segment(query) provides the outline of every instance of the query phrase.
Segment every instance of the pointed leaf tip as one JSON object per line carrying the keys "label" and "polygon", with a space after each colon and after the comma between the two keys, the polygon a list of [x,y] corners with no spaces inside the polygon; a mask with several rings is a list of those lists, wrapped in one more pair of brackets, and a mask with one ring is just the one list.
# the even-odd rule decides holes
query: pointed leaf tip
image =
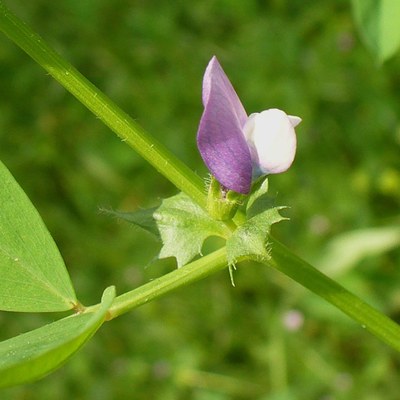
{"label": "pointed leaf tip", "polygon": [[229,265],[232,265],[244,258],[258,261],[267,260],[270,258],[268,236],[272,225],[279,222],[288,219],[281,216],[279,211],[286,207],[273,207],[265,210],[247,220],[244,224],[239,227],[226,242],[227,258]]}
{"label": "pointed leaf tip", "polygon": [[0,388],[12,386],[37,380],[60,367],[89,340],[104,322],[107,312],[115,297],[115,287],[109,287],[103,293],[101,305],[95,313],[89,313],[75,314],[39,328],[4,341],[0,343]]}
{"label": "pointed leaf tip", "polygon": [[0,243],[0,310],[6,311],[29,312],[44,312],[61,311],[72,309],[77,302],[74,290],[64,263],[55,243],[38,213],[24,192],[4,165],[0,161]]}

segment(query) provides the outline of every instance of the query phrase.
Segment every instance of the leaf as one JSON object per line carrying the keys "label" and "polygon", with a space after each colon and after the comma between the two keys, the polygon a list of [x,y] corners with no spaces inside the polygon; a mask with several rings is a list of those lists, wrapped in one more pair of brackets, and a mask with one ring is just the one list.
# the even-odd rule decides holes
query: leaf
{"label": "leaf", "polygon": [[38,312],[61,311],[72,309],[77,302],[76,296],[63,260],[52,238],[38,213],[5,166],[0,162],[0,310],[9,311]]}
{"label": "leaf", "polygon": [[375,55],[379,62],[383,62],[394,54],[398,49],[400,45],[400,0],[352,0],[353,9],[356,22],[360,31],[362,37],[366,44]]}
{"label": "leaf", "polygon": [[286,207],[274,207],[266,210],[247,220],[244,224],[237,228],[230,238],[227,239],[226,245],[228,264],[231,266],[244,257],[260,261],[270,259],[266,241],[269,231],[270,233],[271,225],[287,219],[279,214],[279,210],[280,210]]}
{"label": "leaf", "polygon": [[164,258],[172,256],[177,258],[178,267],[183,266],[201,252],[201,248],[204,240],[211,236],[219,236],[225,238],[231,233],[223,222],[212,219],[201,207],[195,204],[184,192],[170,198],[163,200],[162,204],[153,214],[161,236],[163,244],[159,257]]}
{"label": "leaf", "polygon": [[133,224],[141,228],[155,236],[159,238],[159,232],[156,223],[154,219],[153,214],[157,208],[158,207],[146,209],[129,212],[124,212],[108,210],[101,210],[105,213],[111,215],[128,222]]}
{"label": "leaf", "polygon": [[377,256],[400,246],[400,227],[393,226],[374,228],[360,229],[344,233],[332,239],[324,251],[319,263],[322,269],[331,276],[336,276],[344,273],[353,267],[363,259],[370,256]]}
{"label": "leaf", "polygon": [[253,189],[246,206],[246,212],[247,218],[251,218],[256,215],[268,209],[273,207],[271,197],[268,196],[268,178],[264,178],[258,182],[254,183]]}
{"label": "leaf", "polygon": [[68,317],[42,327],[7,340],[0,343],[0,388],[16,385],[36,380],[58,368],[63,364],[88,341],[104,322],[107,312],[115,297],[115,287],[109,287],[104,291],[101,306],[95,313],[77,314]]}

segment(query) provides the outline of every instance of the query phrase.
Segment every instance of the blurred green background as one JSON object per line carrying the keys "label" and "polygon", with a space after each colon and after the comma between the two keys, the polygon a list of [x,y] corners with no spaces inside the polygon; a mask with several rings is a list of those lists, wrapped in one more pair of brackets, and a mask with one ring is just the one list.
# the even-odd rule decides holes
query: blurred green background
{"label": "blurred green background", "polygon": [[[136,120],[202,176],[208,175],[195,146],[195,136],[201,112],[201,79],[209,58],[217,55],[249,113],[275,107],[304,118],[297,131],[299,144],[295,163],[287,173],[270,177],[270,189],[278,204],[291,206],[285,213],[292,220],[274,227],[274,234],[296,252],[391,317],[400,322],[400,258],[398,230],[400,198],[400,55],[379,67],[360,41],[347,0],[270,0],[212,0],[208,1],[126,0],[8,0],[7,5]],[[1,391],[0,399],[180,399],[213,400],[240,399],[397,400],[400,392],[400,356],[329,305],[280,274],[259,264],[240,265],[235,275],[236,287],[231,286],[227,271],[177,291],[105,325],[92,341],[61,369],[39,382]],[[7,38],[0,35],[0,156],[39,210],[62,253],[81,301],[85,304],[97,303],[105,286],[116,284],[119,294],[176,268],[173,260],[154,261],[160,245],[147,234],[101,214],[100,207],[128,210],[157,205],[161,198],[175,194],[177,190],[132,151]],[[0,313],[0,340],[54,320],[56,316],[4,313]]]}

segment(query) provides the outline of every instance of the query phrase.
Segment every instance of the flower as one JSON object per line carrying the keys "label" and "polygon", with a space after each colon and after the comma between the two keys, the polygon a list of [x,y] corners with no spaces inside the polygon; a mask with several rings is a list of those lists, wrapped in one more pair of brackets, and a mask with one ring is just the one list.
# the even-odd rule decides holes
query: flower
{"label": "flower", "polygon": [[203,82],[203,99],[204,111],[201,118],[197,135],[197,144],[203,160],[212,174],[224,188],[243,194],[249,193],[253,178],[266,174],[273,174],[286,171],[292,163],[296,152],[296,137],[294,129],[301,121],[300,117],[290,116],[278,109],[271,109],[248,116],[238,96],[215,56],[210,61],[205,72]]}

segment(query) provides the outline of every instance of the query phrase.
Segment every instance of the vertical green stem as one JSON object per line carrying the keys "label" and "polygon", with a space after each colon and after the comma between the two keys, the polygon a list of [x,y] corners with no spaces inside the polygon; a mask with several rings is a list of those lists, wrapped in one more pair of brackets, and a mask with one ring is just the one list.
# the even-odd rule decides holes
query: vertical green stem
{"label": "vertical green stem", "polygon": [[45,43],[43,39],[34,32],[22,21],[9,10],[0,0],[0,29],[13,41],[40,65],[63,86],[124,141],[128,144],[178,188],[187,194],[196,202],[205,209],[206,204],[205,189],[202,179],[159,142],[142,128],[127,114],[118,107],[70,64]]}

